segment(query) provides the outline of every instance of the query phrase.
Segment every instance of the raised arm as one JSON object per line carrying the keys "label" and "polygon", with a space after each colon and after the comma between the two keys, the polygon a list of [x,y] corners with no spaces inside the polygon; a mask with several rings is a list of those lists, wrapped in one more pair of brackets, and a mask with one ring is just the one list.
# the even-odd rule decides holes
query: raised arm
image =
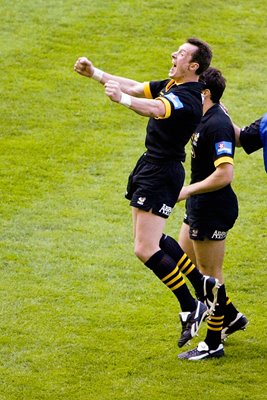
{"label": "raised arm", "polygon": [[124,93],[121,89],[120,85],[117,81],[109,80],[105,85],[105,92],[108,97],[113,101],[121,104],[131,109],[140,115],[155,118],[163,117],[166,112],[165,105],[162,100],[156,99],[151,99],[137,98],[128,94]]}
{"label": "raised arm", "polygon": [[105,94],[114,102],[116,102],[130,108],[137,113],[143,116],[160,118],[164,116],[166,112],[165,105],[161,100],[155,99],[145,99],[144,83],[107,73],[95,67],[91,61],[85,57],[81,57],[76,62],[74,66],[74,70],[81,75],[86,77],[95,79],[105,86]]}
{"label": "raised arm", "polygon": [[145,97],[144,88],[144,84],[140,82],[130,79],[110,74],[99,69],[95,67],[91,61],[85,57],[80,57],[76,62],[74,66],[74,70],[81,75],[86,76],[84,77],[92,78],[98,81],[103,85],[111,80],[119,83],[122,92],[135,97]]}

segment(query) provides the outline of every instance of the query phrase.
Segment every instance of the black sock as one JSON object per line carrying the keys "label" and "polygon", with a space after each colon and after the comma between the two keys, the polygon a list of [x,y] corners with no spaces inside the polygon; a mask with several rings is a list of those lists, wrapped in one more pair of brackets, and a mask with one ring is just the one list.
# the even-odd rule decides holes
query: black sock
{"label": "black sock", "polygon": [[203,276],[196,266],[193,263],[177,242],[171,237],[163,234],[160,242],[160,247],[162,250],[173,258],[181,272],[188,278],[195,290],[197,292],[201,290],[203,286],[202,281]]}
{"label": "black sock", "polygon": [[225,307],[226,301],[226,297],[225,286],[223,285],[222,284],[218,290],[218,302],[215,308],[215,310],[214,315],[210,316],[207,321],[208,326],[207,333],[205,340],[206,343],[209,347],[209,349],[213,350],[217,349],[221,342],[221,333],[223,326]]}
{"label": "black sock", "polygon": [[230,322],[234,320],[236,317],[238,313],[238,311],[233,304],[229,298],[228,296],[226,299],[225,315],[224,322],[224,326],[228,326]]}
{"label": "black sock", "polygon": [[144,264],[153,271],[156,276],[172,291],[178,300],[180,304],[182,311],[194,311],[196,308],[196,302],[189,290],[185,282],[181,273],[176,265],[176,262],[167,254],[162,250],[157,251],[154,255]]}

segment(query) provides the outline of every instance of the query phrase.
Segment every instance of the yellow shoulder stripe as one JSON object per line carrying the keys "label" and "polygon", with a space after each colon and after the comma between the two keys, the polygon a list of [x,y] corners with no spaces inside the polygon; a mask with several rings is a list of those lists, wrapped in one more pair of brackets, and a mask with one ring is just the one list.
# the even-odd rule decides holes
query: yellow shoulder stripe
{"label": "yellow shoulder stripe", "polygon": [[175,83],[175,80],[171,79],[166,86],[166,89],[164,90],[168,91]]}
{"label": "yellow shoulder stripe", "polygon": [[149,82],[144,82],[144,92],[145,96],[147,99],[151,99],[153,98],[150,90],[150,86]]}
{"label": "yellow shoulder stripe", "polygon": [[233,158],[227,156],[223,156],[225,157],[222,157],[218,159],[214,162],[214,166],[217,167],[221,164],[225,163],[229,163],[233,165],[234,165],[234,161]]}
{"label": "yellow shoulder stripe", "polygon": [[164,103],[165,107],[165,115],[161,117],[155,118],[158,119],[165,119],[170,117],[171,113],[171,107],[170,103],[166,98],[162,97],[157,97],[156,100],[160,100]]}

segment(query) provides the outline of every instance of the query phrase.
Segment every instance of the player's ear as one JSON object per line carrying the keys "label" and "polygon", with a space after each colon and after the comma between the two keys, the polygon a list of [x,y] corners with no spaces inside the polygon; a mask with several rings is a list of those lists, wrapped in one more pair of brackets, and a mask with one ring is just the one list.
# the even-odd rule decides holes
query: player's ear
{"label": "player's ear", "polygon": [[199,66],[199,64],[195,62],[191,62],[189,66],[189,68],[192,72],[196,72],[198,70]]}
{"label": "player's ear", "polygon": [[210,90],[206,88],[206,89],[203,90],[202,93],[204,96],[205,97],[210,97],[211,95],[211,94]]}

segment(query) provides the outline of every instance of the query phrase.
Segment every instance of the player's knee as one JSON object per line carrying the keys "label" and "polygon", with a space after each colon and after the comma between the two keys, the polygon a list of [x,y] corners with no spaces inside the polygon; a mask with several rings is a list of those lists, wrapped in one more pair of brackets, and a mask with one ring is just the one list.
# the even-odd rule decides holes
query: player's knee
{"label": "player's knee", "polygon": [[135,243],[134,251],[135,255],[138,259],[144,263],[152,256],[154,252],[146,244],[142,242],[137,242],[139,243]]}
{"label": "player's knee", "polygon": [[144,247],[140,244],[135,244],[134,251],[135,256],[141,261],[143,262],[147,261],[145,259],[145,254]]}

